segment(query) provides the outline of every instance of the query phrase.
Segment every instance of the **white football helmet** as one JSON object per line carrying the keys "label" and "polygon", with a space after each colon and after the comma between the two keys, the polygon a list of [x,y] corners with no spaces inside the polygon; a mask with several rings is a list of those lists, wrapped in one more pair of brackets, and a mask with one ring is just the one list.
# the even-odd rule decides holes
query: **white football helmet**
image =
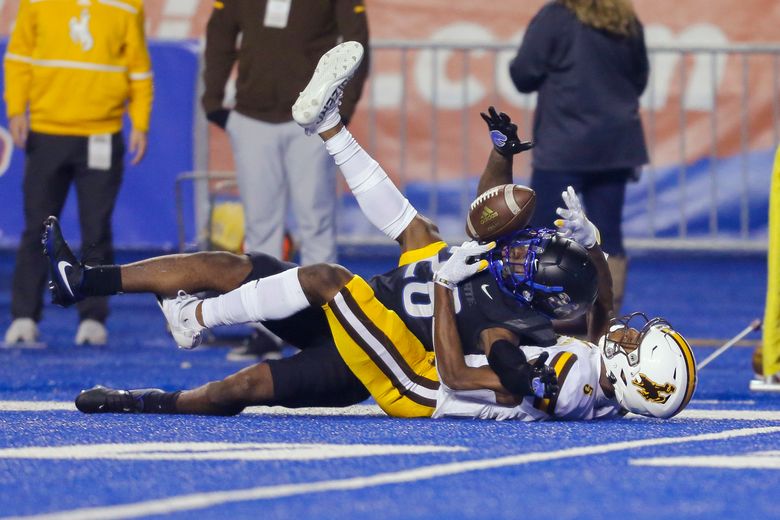
{"label": "white football helmet", "polygon": [[[608,377],[613,384],[616,398],[620,405],[630,412],[648,417],[671,418],[685,408],[693,395],[697,382],[696,364],[691,348],[683,337],[663,318],[648,319],[643,313],[634,313],[613,321],[608,334],[600,338],[601,356],[606,367]],[[644,319],[641,328],[631,328],[628,323],[635,318]]]}

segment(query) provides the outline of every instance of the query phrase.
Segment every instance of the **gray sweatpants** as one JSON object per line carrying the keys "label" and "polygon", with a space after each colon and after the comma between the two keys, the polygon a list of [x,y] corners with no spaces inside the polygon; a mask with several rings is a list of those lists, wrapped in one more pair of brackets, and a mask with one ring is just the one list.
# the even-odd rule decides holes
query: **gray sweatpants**
{"label": "gray sweatpants", "polygon": [[289,203],[300,243],[301,265],[336,261],[335,219],[336,207],[336,168],[318,135],[309,136],[293,121],[277,124],[263,122],[232,111],[229,117],[226,128],[231,141],[239,190],[245,214],[246,240],[246,251],[265,253],[280,258],[282,253],[282,245]]}

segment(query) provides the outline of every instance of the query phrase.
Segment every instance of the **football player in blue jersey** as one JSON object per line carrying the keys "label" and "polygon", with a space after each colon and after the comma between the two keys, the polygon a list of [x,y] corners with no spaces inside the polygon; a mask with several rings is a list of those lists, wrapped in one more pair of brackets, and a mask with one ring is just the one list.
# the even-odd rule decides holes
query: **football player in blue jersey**
{"label": "football player in blue jersey", "polygon": [[[335,48],[318,70],[292,110],[294,117],[308,132],[320,134],[370,222],[401,244],[399,268],[366,282],[340,265],[322,264],[300,268],[265,256],[241,256],[218,252],[167,256],[123,266],[81,267],[69,249],[55,218],[47,220],[44,244],[52,266],[53,300],[67,305],[87,296],[128,292],[152,292],[161,296],[161,306],[178,345],[187,348],[197,347],[204,329],[215,325],[258,321],[303,351],[290,358],[250,366],[227,378],[189,391],[115,390],[99,387],[80,394],[76,405],[84,412],[117,411],[159,413],[237,414],[247,405],[336,406],[360,402],[370,390],[384,409],[393,416],[432,416],[440,383],[433,354],[434,285],[452,285],[456,326],[464,354],[487,355],[491,365],[469,370],[468,388],[480,388],[514,399],[530,396],[540,399],[551,398],[557,393],[556,367],[546,364],[546,354],[529,363],[518,348],[491,350],[494,345],[552,347],[557,341],[549,318],[581,314],[591,304],[591,338],[605,332],[612,304],[608,271],[592,225],[575,205],[568,203],[560,225],[575,241],[547,231],[525,231],[501,241],[490,259],[471,264],[492,269],[477,269],[460,281],[447,280],[445,266],[454,264],[433,223],[418,213],[392,183],[379,165],[363,150],[338,119],[338,96],[357,65],[352,56]],[[495,143],[478,190],[512,182],[512,156],[531,146],[517,138],[516,129],[507,116],[493,112],[485,116]],[[187,293],[211,289],[226,294],[201,301]],[[489,254],[490,244],[481,246],[481,254]],[[562,270],[567,258],[575,269]],[[593,278],[598,273],[598,297]]]}

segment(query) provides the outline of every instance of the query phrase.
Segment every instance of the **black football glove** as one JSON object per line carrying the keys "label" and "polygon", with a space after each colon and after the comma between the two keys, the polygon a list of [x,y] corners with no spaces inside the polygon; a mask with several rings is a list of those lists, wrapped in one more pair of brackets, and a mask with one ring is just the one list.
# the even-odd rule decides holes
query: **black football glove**
{"label": "black football glove", "polygon": [[533,396],[541,398],[550,398],[556,396],[559,391],[557,377],[554,370],[544,363],[550,355],[544,351],[533,364],[528,363],[525,355],[517,346],[506,340],[499,340],[492,345],[488,359],[489,366],[496,372],[503,386],[513,394],[521,397],[528,396]]}
{"label": "black football glove", "polygon": [[490,136],[496,151],[503,156],[509,156],[517,154],[530,149],[534,146],[533,142],[520,140],[517,134],[517,127],[506,113],[497,113],[494,107],[490,106],[488,110],[489,115],[484,113],[479,113],[488,126],[490,132]]}
{"label": "black football glove", "polygon": [[531,367],[531,385],[534,391],[534,395],[541,398],[551,398],[557,396],[560,389],[558,383],[557,376],[553,368],[545,364],[549,356],[549,352],[542,352]]}
{"label": "black football glove", "polygon": [[206,114],[207,120],[220,127],[223,131],[226,127],[227,121],[230,114],[230,110],[224,109],[220,109],[213,111]]}

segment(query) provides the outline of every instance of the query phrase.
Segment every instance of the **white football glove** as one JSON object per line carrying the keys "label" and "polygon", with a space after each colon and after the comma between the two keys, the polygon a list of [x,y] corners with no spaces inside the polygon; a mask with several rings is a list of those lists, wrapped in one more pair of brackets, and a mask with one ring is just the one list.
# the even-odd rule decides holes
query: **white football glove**
{"label": "white football glove", "polygon": [[577,195],[572,187],[568,186],[566,191],[562,193],[562,198],[566,208],[557,208],[556,213],[563,219],[557,219],[554,223],[559,229],[561,235],[571,239],[588,249],[600,242],[600,233],[594,224],[588,220],[583,210]]}
{"label": "white football glove", "polygon": [[443,264],[439,268],[433,275],[433,281],[453,291],[457,284],[463,281],[488,267],[488,263],[486,259],[481,259],[477,262],[469,263],[470,259],[478,256],[494,248],[496,245],[495,241],[485,244],[480,245],[477,241],[466,241],[460,246],[455,246],[450,249],[451,255],[449,259]]}

